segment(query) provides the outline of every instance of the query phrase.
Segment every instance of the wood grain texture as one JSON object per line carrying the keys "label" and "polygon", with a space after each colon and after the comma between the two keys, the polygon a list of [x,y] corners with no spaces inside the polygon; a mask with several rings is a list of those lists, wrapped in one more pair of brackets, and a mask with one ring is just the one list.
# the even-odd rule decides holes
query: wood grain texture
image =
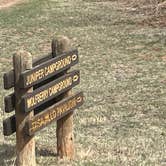
{"label": "wood grain texture", "polygon": [[[74,146],[74,142],[73,125],[73,111],[57,121],[57,127],[56,131],[57,139],[57,153],[60,158],[64,158],[64,157],[69,159],[73,159],[74,157],[75,150]],[[71,42],[68,37],[63,36],[59,36],[56,40],[55,45],[56,43],[56,55],[60,54],[71,49]],[[67,92],[66,92],[63,97],[68,97],[72,94],[71,90]],[[64,74],[68,72],[66,71],[65,71]]]}
{"label": "wood grain texture", "polygon": [[[31,71],[26,71],[21,74],[21,77],[19,86],[23,88],[27,88],[37,84],[41,82],[42,81],[46,80],[51,77],[61,72],[69,67],[74,65],[78,63],[78,50],[76,49],[72,49],[74,50],[70,50],[67,52],[62,53],[64,54],[59,55],[57,59],[55,57],[56,53],[55,52],[46,56],[44,56],[33,61],[33,69],[29,70]],[[38,73],[35,73],[39,75],[39,71],[40,73],[42,68],[44,72],[45,67],[49,66],[52,67],[51,64],[55,64],[58,59],[61,63],[64,58],[69,56],[71,56],[71,63],[66,65],[64,67],[57,70],[55,70],[55,72],[50,73],[46,75],[45,76],[44,74],[42,79],[41,77],[31,83],[27,85],[27,76],[34,72],[34,73],[36,72]],[[14,70],[12,70],[7,73],[4,74],[3,79],[4,85],[4,89],[9,89],[13,87],[14,87]],[[34,79],[34,76],[33,77]]]}
{"label": "wood grain texture", "polygon": [[14,88],[15,92],[16,108],[15,112],[16,116],[16,165],[19,166],[34,166],[36,165],[35,156],[35,141],[32,135],[32,137],[27,136],[25,132],[25,126],[26,122],[30,120],[33,116],[33,111],[32,111],[28,113],[23,113],[23,112],[20,108],[21,97],[27,93],[32,92],[33,90],[33,88],[27,89],[20,89],[19,82],[21,73],[26,70],[30,70],[32,67],[32,56],[30,53],[23,51],[18,51],[13,57],[13,62],[15,78],[15,86]]}
{"label": "wood grain texture", "polygon": [[[4,85],[4,89],[9,89],[13,87],[14,87],[14,70],[12,70],[4,74],[3,79]],[[38,65],[52,58],[52,56],[53,55],[49,54],[48,55],[38,58],[33,61],[33,67]]]}
{"label": "wood grain texture", "polygon": [[[74,50],[70,50],[70,51],[65,53],[65,56],[73,54],[77,56],[77,60],[76,58],[73,62],[72,61],[70,65],[65,67],[66,68],[61,69],[62,72],[57,75],[56,72],[48,79],[44,80],[45,81],[40,82],[33,86],[33,89],[36,89],[44,85],[61,76],[63,72],[64,69],[65,71],[67,67],[68,68],[71,64],[71,66],[76,64],[77,62],[78,64],[78,53],[77,49],[72,49]],[[8,113],[12,112],[15,108],[15,106],[14,93],[11,93],[13,94],[7,96],[4,98],[5,106],[5,112]],[[4,83],[5,89],[8,89],[13,87],[14,85],[14,70],[13,70],[5,74],[4,75]],[[36,66],[41,64],[42,63],[46,62],[51,59],[51,56],[49,55],[47,56],[43,56],[42,58],[38,59],[33,62],[33,66]],[[54,50],[54,52],[53,56],[54,58],[56,54]],[[59,70],[57,73],[60,72]],[[61,56],[63,55],[58,55]],[[22,84],[21,82],[20,84]]]}
{"label": "wood grain texture", "polygon": [[9,113],[13,111],[15,107],[15,94],[13,93],[9,95],[4,98],[4,102],[5,110],[6,113]]}
{"label": "wood grain texture", "polygon": [[66,98],[46,109],[35,116],[27,123],[27,133],[28,135],[32,135],[36,132],[42,129],[54,121],[60,119],[71,112],[72,111],[77,108],[83,104],[83,93],[81,92]]}
{"label": "wood grain texture", "polygon": [[15,115],[12,116],[4,120],[3,121],[3,132],[4,136],[9,136],[15,132],[16,130],[16,120]]}
{"label": "wood grain texture", "polygon": [[39,88],[30,93],[26,94],[22,97],[21,102],[20,108],[25,112],[26,112],[30,111],[39,106],[52,99],[70,89],[78,84],[79,84],[79,72],[80,71],[76,70],[62,76],[55,80],[50,82]]}
{"label": "wood grain texture", "polygon": [[4,85],[4,89],[9,89],[13,87],[14,85],[14,70],[13,70],[9,71],[9,72],[4,74],[3,79]]}

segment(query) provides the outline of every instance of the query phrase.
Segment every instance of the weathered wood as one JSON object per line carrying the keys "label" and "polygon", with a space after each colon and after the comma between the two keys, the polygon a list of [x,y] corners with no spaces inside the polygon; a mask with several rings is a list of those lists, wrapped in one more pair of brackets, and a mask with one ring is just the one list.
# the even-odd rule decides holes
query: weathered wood
{"label": "weathered wood", "polygon": [[30,87],[47,79],[55,75],[56,75],[66,69],[78,63],[78,55],[77,50],[73,50],[75,51],[69,51],[57,57],[50,59],[50,60],[43,63],[42,64],[35,67],[32,70],[26,71],[21,74],[20,81],[20,85],[23,89],[24,88]]}
{"label": "weathered wood", "polygon": [[[13,87],[14,87],[14,70],[12,70],[7,73],[5,73],[3,77],[4,81],[4,89],[9,89]],[[33,67],[38,65],[52,58],[52,55],[50,54],[36,59],[33,61]]]}
{"label": "weathered wood", "polygon": [[[5,73],[3,77],[4,81],[4,89],[9,89],[13,87],[14,87],[14,70],[12,70],[7,73]],[[33,67],[37,66],[45,62],[50,60],[51,58],[52,60],[53,54],[48,54],[50,55],[44,56],[42,57],[33,61]],[[78,56],[78,52],[75,48],[74,50],[70,50],[70,51],[63,54],[64,55],[58,55],[61,56],[65,56],[65,55],[67,56],[68,54],[72,54],[72,53],[76,55],[75,56],[73,55],[73,59],[72,63],[74,60],[75,58],[75,63],[70,64],[72,65],[71,66],[79,62],[78,61],[78,60],[76,56],[77,54]],[[55,58],[55,54],[54,52],[54,56]],[[59,72],[63,71],[61,70],[62,71],[57,71]],[[45,79],[47,79],[46,77]]]}
{"label": "weathered wood", "polygon": [[[70,159],[73,159],[75,150],[74,149],[74,142],[73,125],[73,111],[57,121],[57,127],[56,131],[57,139],[57,153],[60,158],[62,158],[66,157]],[[56,42],[53,43],[56,45],[56,55],[60,54],[71,49],[71,42],[67,37],[63,36],[57,38]],[[68,97],[71,95],[71,91],[69,91],[65,93],[63,97]],[[67,71],[63,73],[65,74]]]}
{"label": "weathered wood", "polygon": [[[15,115],[12,116],[4,120],[3,121],[3,132],[5,136],[9,136],[15,133],[16,131],[16,124]],[[62,99],[63,99],[63,94],[59,95],[57,96],[59,97],[54,98],[51,100],[38,107],[34,109],[34,113],[35,115],[46,109]]]}
{"label": "weathered wood", "polygon": [[[14,93],[10,95],[5,97],[5,112],[10,113],[8,112],[12,112],[15,108]],[[5,77],[4,82],[8,82],[6,83],[4,83],[4,85],[11,88],[14,84],[14,82],[12,85],[9,83],[12,83],[10,80],[14,80],[14,70],[10,71],[10,72],[5,74],[4,77]],[[36,89],[50,82],[56,78],[57,78],[63,75],[63,69],[62,72],[57,75],[54,76],[41,82],[36,84],[36,85],[33,86],[34,89]],[[34,61],[33,64],[33,66],[36,66],[40,64],[40,63],[44,63],[44,62],[49,60],[51,56],[49,55],[50,56],[45,56],[39,59]],[[75,59],[74,58],[74,63],[70,64],[73,65],[75,65],[73,64],[78,62],[78,59],[78,52],[75,48],[75,50],[70,51],[70,53],[76,53],[76,55],[77,57],[74,56],[77,60]],[[54,57],[56,56],[55,47],[54,49],[54,53],[52,53],[53,58]],[[65,53],[66,57],[69,53]],[[61,56],[60,54],[59,56]],[[54,74],[56,74],[55,72]],[[9,85],[11,86],[8,86]]]}
{"label": "weathered wood", "polygon": [[13,111],[15,107],[15,94],[13,93],[9,95],[4,98],[4,102],[5,110],[6,113],[9,113]]}
{"label": "weathered wood", "polygon": [[9,72],[4,74],[3,79],[4,85],[4,89],[9,89],[13,87],[14,85],[14,70],[13,70],[9,71]]}
{"label": "weathered wood", "polygon": [[[12,113],[10,112],[14,111],[15,107],[15,94],[13,93],[9,95],[4,98],[5,108],[5,112],[8,113]],[[55,79],[57,78],[54,77],[49,78],[51,79],[46,80],[41,83],[38,84],[33,87],[34,90],[37,89],[42,86],[54,80]],[[55,77],[59,78],[61,75],[57,74],[59,75]]]}
{"label": "weathered wood", "polygon": [[[15,94],[13,93],[9,95],[4,98],[5,107],[5,111],[6,113],[10,113],[10,112],[14,111],[15,107]],[[60,74],[56,75],[58,76],[52,77],[51,78],[44,81],[34,86],[33,89],[35,90],[43,86],[44,85],[45,85],[50,82],[60,77],[61,76],[62,76],[61,72]]]}
{"label": "weathered wood", "polygon": [[15,79],[15,86],[14,88],[15,92],[16,108],[15,112],[16,116],[16,165],[19,166],[34,166],[36,165],[35,156],[35,142],[33,136],[29,137],[31,136],[28,137],[25,132],[25,125],[26,121],[29,121],[33,116],[33,111],[32,111],[28,113],[23,113],[23,112],[20,108],[21,97],[25,94],[33,91],[33,88],[27,89],[20,89],[19,83],[20,75],[23,71],[28,70],[32,68],[32,56],[30,53],[23,51],[19,51],[13,56],[13,60]]}
{"label": "weathered wood", "polygon": [[72,96],[64,99],[50,107],[33,117],[27,124],[27,133],[28,135],[32,135],[36,132],[40,130],[50,124],[50,123],[63,117],[69,113],[83,104],[83,93],[81,92],[74,95]]}
{"label": "weathered wood", "polygon": [[30,111],[44,103],[48,101],[62,93],[70,89],[78,84],[79,84],[79,71],[77,70],[75,70],[47,84],[35,90],[31,93],[29,93],[23,96],[22,98],[20,107],[21,109],[22,110],[26,112]]}
{"label": "weathered wood", "polygon": [[51,44],[52,54],[52,58],[59,56],[57,54],[57,50],[56,52],[57,48],[57,43],[55,39],[53,39]]}
{"label": "weathered wood", "polygon": [[16,131],[16,122],[15,115],[12,116],[8,118],[3,121],[3,134],[6,136],[8,136],[12,134]]}
{"label": "weathered wood", "polygon": [[[16,131],[16,122],[15,115],[12,116],[8,118],[3,121],[3,132],[5,136],[9,136],[15,133]],[[52,107],[53,104],[58,102],[62,100],[64,97],[64,95],[63,94],[59,96],[51,101],[46,102],[45,104],[41,106],[36,108],[35,110],[34,108],[34,114],[37,115],[43,111],[45,111],[47,108]]]}

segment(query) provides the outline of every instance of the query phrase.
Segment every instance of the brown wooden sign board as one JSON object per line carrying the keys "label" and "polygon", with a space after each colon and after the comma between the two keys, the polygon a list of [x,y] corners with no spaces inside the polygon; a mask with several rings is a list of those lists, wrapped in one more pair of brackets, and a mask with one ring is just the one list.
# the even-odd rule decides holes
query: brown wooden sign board
{"label": "brown wooden sign board", "polygon": [[[16,132],[16,119],[15,115],[13,115],[9,117],[4,120],[3,121],[3,133],[6,137],[7,136],[11,135]],[[35,115],[42,111],[43,111],[57,102],[61,100],[62,100],[62,98],[63,94],[59,96],[58,96],[55,98],[54,98],[51,100],[38,107],[34,109],[34,113]]]}
{"label": "brown wooden sign board", "polygon": [[14,133],[15,131],[16,133],[16,119],[15,115],[12,116],[4,120],[3,121],[3,134],[6,136],[8,136]]}
{"label": "brown wooden sign board", "polygon": [[[8,113],[12,112],[15,108],[15,97],[14,93],[13,93],[9,95],[4,98],[5,108],[5,112]],[[5,74],[4,75],[4,86],[6,86],[5,89],[8,89],[12,87],[13,85],[14,87],[14,72],[12,69],[11,71]],[[48,55],[43,57],[39,59],[38,59],[33,62],[33,66],[41,65],[39,64],[49,60],[51,57],[51,55]],[[53,80],[56,75],[55,76],[48,79],[35,85],[34,84],[34,89],[36,89],[43,85],[48,83],[49,82]],[[76,53],[77,56],[78,54],[78,53],[77,49],[73,50],[72,50],[63,54],[64,55],[66,55],[66,56],[71,54],[71,55],[75,53]],[[76,63],[78,62],[78,58],[75,62]],[[62,72],[57,74],[59,75],[60,74],[64,71],[61,71]],[[60,55],[57,56],[62,56],[62,54]],[[74,65],[74,64],[75,63],[71,64]]]}
{"label": "brown wooden sign board", "polygon": [[[14,111],[15,107],[15,93],[11,93],[11,94],[5,97],[4,98],[4,103],[5,111],[6,113],[10,113]],[[37,107],[36,109],[38,109]]]}
{"label": "brown wooden sign board", "polygon": [[13,87],[14,85],[14,70],[13,70],[9,71],[9,72],[4,74],[3,76],[4,88],[5,89],[9,89]]}
{"label": "brown wooden sign board", "polygon": [[51,59],[45,62],[40,65],[35,67],[30,70],[28,70],[22,73],[20,77],[20,88],[26,88],[30,87],[47,79],[61,72],[78,63],[78,54],[77,50],[69,52],[68,52],[61,55],[57,57]]}
{"label": "brown wooden sign board", "polygon": [[74,95],[70,96],[72,97],[67,97],[67,98],[62,100],[54,105],[50,107],[44,111],[40,113],[35,116],[27,123],[26,132],[28,135],[32,135],[36,132],[40,130],[50,124],[50,123],[63,117],[67,114],[69,113],[83,104],[83,93],[81,92]]}
{"label": "brown wooden sign board", "polygon": [[[9,72],[4,74],[3,78],[4,82],[4,89],[9,89],[13,87],[14,87],[14,70],[13,70],[9,71]],[[35,59],[33,62],[33,67],[34,67],[42,63],[43,63],[48,60],[52,58],[53,58],[51,54],[45,56],[38,58],[40,59]]]}
{"label": "brown wooden sign board", "polygon": [[70,89],[78,84],[79,84],[80,79],[80,75],[78,70],[76,70],[74,71],[69,73],[41,87],[35,90],[31,93],[29,93],[23,96],[22,98],[21,105],[20,109],[25,111],[26,112],[27,112],[34,109],[35,108],[57,96],[66,91]]}
{"label": "brown wooden sign board", "polygon": [[[4,96],[4,100],[5,106],[4,104],[5,108],[5,112],[7,113],[11,113],[10,112],[14,111],[15,107],[15,93],[11,93],[11,94],[5,97]],[[55,80],[56,77],[58,77],[58,78],[63,75],[63,71],[62,74],[60,72],[59,74],[44,81],[40,83],[35,85],[33,88],[34,90],[54,80]]]}
{"label": "brown wooden sign board", "polygon": [[[5,136],[9,136],[16,132],[16,120],[15,115],[12,115],[12,116],[4,120],[3,121],[3,133]],[[54,106],[50,106],[52,105],[52,103],[49,107],[41,110],[41,107],[40,109],[36,108],[35,113],[36,116],[39,114],[43,113],[39,111],[43,111],[46,112],[46,110]],[[41,113],[36,113],[39,112]]]}
{"label": "brown wooden sign board", "polygon": [[4,98],[4,102],[5,110],[6,113],[9,113],[13,111],[15,107],[15,94],[13,93],[9,95]]}
{"label": "brown wooden sign board", "polygon": [[[7,113],[11,113],[10,112],[14,111],[15,107],[15,93],[11,93],[11,94],[5,97],[4,96],[4,100],[5,106],[4,104],[5,108],[5,112]],[[54,77],[59,77],[63,75],[63,72],[59,73],[59,74],[44,81],[40,83],[35,85],[33,88],[34,90],[52,81],[56,78]]]}
{"label": "brown wooden sign board", "polygon": [[[14,70],[13,70],[9,71],[10,72],[4,74],[3,78],[4,82],[4,89],[9,89],[13,87],[14,87]],[[50,55],[47,55],[33,61],[33,67],[35,67],[43,63],[45,63],[45,62],[50,60],[53,59],[52,54],[48,54]],[[59,56],[63,56],[67,55],[66,56],[71,54],[75,54],[78,55],[78,51],[79,50],[75,49],[64,53],[60,55],[57,55],[57,57]],[[78,61],[78,58],[75,63],[75,65]],[[71,66],[74,65],[73,63]]]}

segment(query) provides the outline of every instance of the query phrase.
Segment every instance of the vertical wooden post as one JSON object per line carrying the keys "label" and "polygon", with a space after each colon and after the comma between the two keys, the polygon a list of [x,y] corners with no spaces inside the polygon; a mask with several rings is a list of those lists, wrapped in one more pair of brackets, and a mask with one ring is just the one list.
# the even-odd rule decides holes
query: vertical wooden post
{"label": "vertical wooden post", "polygon": [[23,51],[19,51],[13,56],[13,60],[15,79],[15,85],[16,103],[16,148],[16,166],[34,166],[36,165],[35,156],[35,142],[33,137],[30,137],[26,135],[24,130],[26,121],[30,119],[33,115],[33,111],[32,111],[29,113],[25,113],[23,109],[19,106],[21,101],[21,97],[25,94],[33,91],[33,88],[24,89],[20,89],[19,83],[20,73],[24,71],[32,68],[32,56],[30,53]]}
{"label": "vertical wooden post", "polygon": [[[57,127],[56,131],[57,137],[57,153],[60,158],[64,158],[65,157],[69,159],[73,159],[74,155],[74,143],[73,126],[73,112],[69,114],[57,121]],[[59,54],[69,50],[70,48],[71,50],[71,42],[67,37],[63,36],[62,36],[60,37],[59,37],[55,40],[52,41],[52,55],[55,56]],[[71,95],[71,90],[69,90],[69,91],[65,93],[63,97],[66,97]],[[66,71],[65,71],[64,74],[68,72]]]}

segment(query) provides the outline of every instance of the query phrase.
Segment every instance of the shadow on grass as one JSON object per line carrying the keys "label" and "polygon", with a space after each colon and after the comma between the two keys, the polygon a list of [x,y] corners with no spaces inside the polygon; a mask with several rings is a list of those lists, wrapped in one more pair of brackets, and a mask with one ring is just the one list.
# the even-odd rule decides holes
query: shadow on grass
{"label": "shadow on grass", "polygon": [[[16,154],[15,151],[15,146],[8,144],[1,144],[0,147],[0,166],[13,165],[13,164],[15,160],[13,160],[13,156],[14,158]],[[36,154],[39,156],[52,156],[56,157],[58,156],[56,152],[56,149],[54,149],[51,147],[39,146],[37,144],[36,150]]]}
{"label": "shadow on grass", "polygon": [[36,154],[39,156],[55,156],[53,157],[57,156],[55,157],[59,156],[57,155],[55,147],[54,150],[52,147],[48,147],[47,145],[47,147],[42,145],[38,146],[37,144],[36,149]]}
{"label": "shadow on grass", "polygon": [[15,146],[8,144],[1,144],[0,147],[0,166],[3,166],[11,164],[11,162],[14,162],[11,160],[15,155]]}

